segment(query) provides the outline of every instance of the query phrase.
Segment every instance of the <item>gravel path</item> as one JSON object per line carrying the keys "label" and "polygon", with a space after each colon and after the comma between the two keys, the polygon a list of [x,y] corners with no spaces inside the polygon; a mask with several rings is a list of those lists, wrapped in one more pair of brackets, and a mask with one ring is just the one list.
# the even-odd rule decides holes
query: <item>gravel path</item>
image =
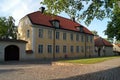
{"label": "gravel path", "polygon": [[116,58],[116,59],[109,60],[101,63],[85,65],[72,64],[58,65],[44,64],[34,63],[36,64],[24,62],[18,62],[18,63],[16,62],[0,64],[0,80],[120,80],[120,58]]}

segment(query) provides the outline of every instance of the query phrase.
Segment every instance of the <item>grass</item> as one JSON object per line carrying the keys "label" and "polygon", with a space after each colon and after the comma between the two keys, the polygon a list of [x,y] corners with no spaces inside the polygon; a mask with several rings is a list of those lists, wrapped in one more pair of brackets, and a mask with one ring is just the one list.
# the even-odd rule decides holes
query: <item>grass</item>
{"label": "grass", "polygon": [[73,63],[86,64],[92,64],[101,62],[112,59],[120,57],[120,56],[113,56],[111,57],[105,57],[93,58],[80,59],[70,60],[61,60],[58,62],[62,62]]}

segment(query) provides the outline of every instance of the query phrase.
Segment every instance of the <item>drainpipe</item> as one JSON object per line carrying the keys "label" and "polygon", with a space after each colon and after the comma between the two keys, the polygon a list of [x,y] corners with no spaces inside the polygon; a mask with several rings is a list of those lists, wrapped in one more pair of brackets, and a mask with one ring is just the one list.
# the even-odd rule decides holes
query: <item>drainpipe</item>
{"label": "drainpipe", "polygon": [[55,60],[55,31],[56,29],[54,27],[53,32],[53,60]]}
{"label": "drainpipe", "polygon": [[85,58],[86,56],[86,33],[85,35]]}

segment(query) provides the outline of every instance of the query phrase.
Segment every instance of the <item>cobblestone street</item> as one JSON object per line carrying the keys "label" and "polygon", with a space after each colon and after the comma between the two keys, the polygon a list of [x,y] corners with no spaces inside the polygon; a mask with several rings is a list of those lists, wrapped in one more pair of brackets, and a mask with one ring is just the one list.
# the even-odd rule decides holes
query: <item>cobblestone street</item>
{"label": "cobblestone street", "polygon": [[109,60],[104,62],[95,64],[81,65],[77,64],[71,65],[67,64],[63,65],[55,65],[47,64],[35,63],[19,62],[1,63],[0,66],[0,80],[120,80],[120,58],[116,58],[116,59]]}

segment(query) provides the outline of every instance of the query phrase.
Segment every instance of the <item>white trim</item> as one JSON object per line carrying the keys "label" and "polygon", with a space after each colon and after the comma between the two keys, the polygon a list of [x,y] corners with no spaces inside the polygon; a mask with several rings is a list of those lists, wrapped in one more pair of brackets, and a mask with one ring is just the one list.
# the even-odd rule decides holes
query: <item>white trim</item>
{"label": "white trim", "polygon": [[35,29],[36,28],[32,27],[33,31],[32,29],[32,49],[34,54],[35,49],[35,45],[36,41],[35,43],[36,39],[35,41],[36,37],[35,33]]}

